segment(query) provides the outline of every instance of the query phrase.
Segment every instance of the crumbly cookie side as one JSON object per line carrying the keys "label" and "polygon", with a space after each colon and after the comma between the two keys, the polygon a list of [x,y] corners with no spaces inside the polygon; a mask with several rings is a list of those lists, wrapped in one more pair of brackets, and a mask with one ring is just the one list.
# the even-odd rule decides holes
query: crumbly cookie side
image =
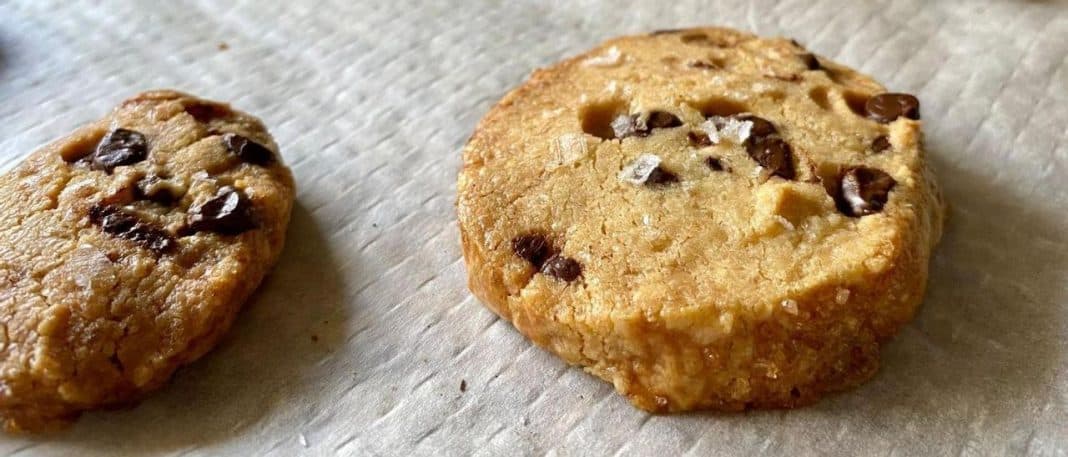
{"label": "crumbly cookie side", "polygon": [[176,368],[205,354],[229,327],[242,303],[249,297],[277,259],[283,246],[294,194],[293,179],[261,121],[222,104],[171,91],[155,91],[126,100],[109,115],[33,153],[0,180],[0,313],[5,339],[0,366],[0,412],[9,431],[37,431],[60,427],[85,410],[132,402],[165,383]]}
{"label": "crumbly cookie side", "polygon": [[923,296],[930,251],[941,235],[943,202],[924,155],[917,111],[907,96],[890,96],[871,78],[812,54],[790,40],[761,38],[725,29],[705,28],[612,39],[591,51],[535,73],[487,114],[464,149],[464,166],[458,181],[458,214],[470,288],[487,306],[539,345],[605,379],[641,408],[657,411],[793,406],[810,403],[825,393],[860,384],[877,370],[879,346],[911,318]]}

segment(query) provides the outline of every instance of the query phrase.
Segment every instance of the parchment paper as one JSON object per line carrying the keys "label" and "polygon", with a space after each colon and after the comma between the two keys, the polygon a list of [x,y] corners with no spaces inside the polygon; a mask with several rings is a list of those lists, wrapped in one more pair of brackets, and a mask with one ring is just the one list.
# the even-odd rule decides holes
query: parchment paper
{"label": "parchment paper", "polygon": [[[5,170],[31,150],[97,117],[124,98],[146,88],[171,87],[230,102],[265,119],[296,174],[299,192],[286,252],[277,268],[217,350],[177,375],[171,385],[132,410],[88,413],[69,431],[39,438],[1,437],[0,454],[74,455],[625,455],[1066,455],[1068,451],[1068,105],[1068,3],[1049,1],[648,1],[266,1],[0,1],[0,159]],[[764,34],[792,36],[818,53],[873,74],[891,88],[920,96],[929,149],[951,206],[948,231],[932,262],[929,296],[920,314],[885,351],[881,374],[865,386],[797,411],[651,416],[636,410],[604,383],[536,348],[479,304],[466,290],[454,212],[459,150],[479,119],[497,99],[532,71],[615,35],[698,24],[723,24]]]}

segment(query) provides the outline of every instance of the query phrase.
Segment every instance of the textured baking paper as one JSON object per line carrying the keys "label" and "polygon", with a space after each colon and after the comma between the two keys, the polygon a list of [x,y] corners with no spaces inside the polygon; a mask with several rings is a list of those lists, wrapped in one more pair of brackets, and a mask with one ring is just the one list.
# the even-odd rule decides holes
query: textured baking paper
{"label": "textured baking paper", "polygon": [[[297,175],[299,194],[287,249],[278,268],[216,351],[180,373],[168,387],[132,410],[86,414],[69,432],[38,438],[0,437],[0,454],[83,455],[623,455],[1066,455],[1068,447],[1068,4],[1049,1],[804,0],[768,1],[349,1],[0,1],[0,159],[5,169],[33,149],[100,115],[121,99],[145,88],[172,87],[228,101],[265,119]],[[477,122],[495,101],[539,66],[573,55],[612,35],[713,22],[797,39],[816,52],[875,75],[890,88],[920,96],[929,152],[951,203],[948,231],[932,262],[929,296],[918,317],[886,350],[883,369],[871,383],[803,410],[654,417],[633,409],[607,385],[533,347],[467,293],[453,209],[460,148]]]}

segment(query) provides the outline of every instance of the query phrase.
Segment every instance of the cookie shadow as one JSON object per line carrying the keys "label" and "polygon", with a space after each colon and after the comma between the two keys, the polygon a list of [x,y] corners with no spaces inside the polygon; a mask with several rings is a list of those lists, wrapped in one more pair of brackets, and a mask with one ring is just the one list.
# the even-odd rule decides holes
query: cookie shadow
{"label": "cookie shadow", "polygon": [[980,175],[954,164],[937,161],[948,155],[932,153],[949,207],[945,234],[931,261],[927,297],[915,320],[884,349],[881,371],[870,384],[835,397],[827,409],[861,411],[875,427],[898,427],[903,423],[939,424],[939,430],[957,430],[966,437],[969,425],[981,419],[984,429],[1014,428],[1013,423],[1028,422],[1056,395],[1057,366],[1065,347],[1059,338],[1066,319],[1061,304],[1067,299],[1062,276],[1068,265],[1061,248],[1066,219],[997,177]]}
{"label": "cookie shadow", "polygon": [[234,437],[251,430],[267,416],[295,408],[294,402],[316,403],[323,390],[314,388],[313,373],[318,365],[343,345],[346,322],[350,317],[345,305],[343,279],[322,232],[310,213],[298,203],[293,210],[286,247],[278,264],[238,317],[232,329],[216,349],[197,362],[178,371],[170,384],[130,410],[86,413],[69,432],[43,438],[54,444],[59,441],[113,455],[122,452],[147,452],[151,453],[189,451]]}

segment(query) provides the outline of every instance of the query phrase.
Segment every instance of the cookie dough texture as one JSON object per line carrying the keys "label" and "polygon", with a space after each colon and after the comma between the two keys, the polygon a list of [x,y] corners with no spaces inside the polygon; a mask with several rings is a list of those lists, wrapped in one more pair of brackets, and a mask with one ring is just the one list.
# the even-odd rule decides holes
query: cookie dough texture
{"label": "cookie dough texture", "polygon": [[[652,411],[791,407],[811,403],[825,394],[860,384],[877,371],[880,346],[912,318],[923,297],[931,251],[942,233],[943,202],[924,155],[917,104],[911,96],[876,96],[887,91],[867,76],[817,56],[790,39],[764,39],[728,29],[702,28],[615,38],[580,56],[535,72],[527,82],[504,97],[482,120],[463,152],[463,168],[458,179],[458,215],[471,291],[535,343],[611,383],[638,407]],[[582,273],[567,281],[545,266],[549,255],[577,261]]]}
{"label": "cookie dough texture", "polygon": [[[280,160],[277,147],[259,120],[221,104],[170,91],[155,91],[126,100],[109,115],[37,151],[0,178],[0,415],[9,431],[40,431],[66,424],[84,410],[128,404],[164,384],[178,367],[194,361],[212,348],[281,253],[294,195],[293,177]],[[266,148],[271,160],[252,163],[242,158],[246,151],[265,153],[256,147]],[[248,140],[256,143],[244,149],[228,147],[223,138]]]}

